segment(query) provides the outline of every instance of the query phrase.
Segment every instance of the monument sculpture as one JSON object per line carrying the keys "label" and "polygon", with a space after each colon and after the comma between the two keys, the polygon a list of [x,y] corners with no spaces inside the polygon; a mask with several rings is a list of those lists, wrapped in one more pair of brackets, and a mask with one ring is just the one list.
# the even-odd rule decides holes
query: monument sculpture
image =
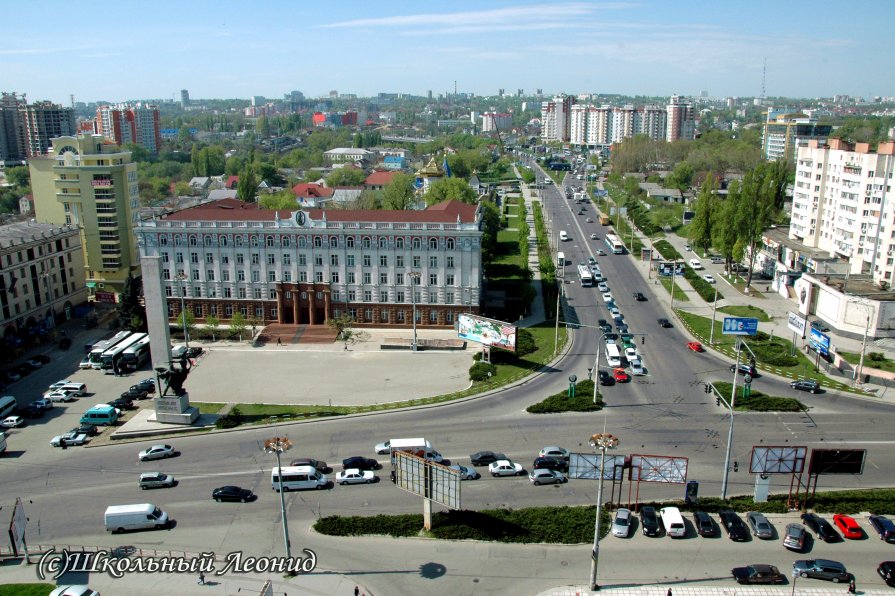
{"label": "monument sculpture", "polygon": [[154,400],[155,412],[155,422],[190,425],[200,416],[198,409],[189,405],[189,396],[184,384],[189,374],[192,364],[187,354],[183,354],[180,358],[170,361],[167,369],[162,367],[156,368],[159,396]]}

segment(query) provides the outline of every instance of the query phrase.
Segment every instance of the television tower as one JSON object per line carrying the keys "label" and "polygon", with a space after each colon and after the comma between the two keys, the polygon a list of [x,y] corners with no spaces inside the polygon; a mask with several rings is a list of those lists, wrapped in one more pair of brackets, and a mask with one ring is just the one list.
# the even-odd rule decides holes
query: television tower
{"label": "television tower", "polygon": [[761,96],[761,101],[764,105],[766,94],[766,71],[767,59],[765,58],[764,60],[762,73]]}

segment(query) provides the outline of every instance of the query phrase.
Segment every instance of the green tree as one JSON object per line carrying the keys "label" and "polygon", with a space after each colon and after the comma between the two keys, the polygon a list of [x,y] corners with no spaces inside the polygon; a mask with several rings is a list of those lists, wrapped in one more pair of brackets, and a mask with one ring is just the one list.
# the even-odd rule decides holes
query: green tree
{"label": "green tree", "polygon": [[288,189],[277,193],[260,197],[259,204],[263,209],[282,210],[298,210],[298,203],[296,198],[292,191]]}
{"label": "green tree", "polygon": [[177,139],[178,143],[181,147],[184,147],[192,141],[192,136],[190,131],[187,126],[180,126]]}
{"label": "green tree", "polygon": [[135,278],[129,275],[125,280],[124,286],[120,295],[118,308],[119,318],[124,322],[124,326],[130,330],[136,332],[145,330],[145,326],[146,316],[145,309],[140,303],[140,298],[142,287],[141,278]]}
{"label": "green tree", "polygon": [[239,181],[237,187],[237,197],[244,202],[253,203],[256,201],[257,188],[258,184],[256,180],[252,164],[248,164],[239,176]]}
{"label": "green tree", "polygon": [[746,283],[746,289],[750,287],[753,274],[752,269],[758,254],[763,232],[773,221],[777,188],[775,182],[778,169],[772,164],[764,163],[744,176],[736,207],[735,223],[738,251],[747,257],[749,261]]}
{"label": "green tree", "polygon": [[737,231],[735,225],[737,211],[740,198],[740,185],[738,181],[734,181],[729,184],[727,198],[719,203],[718,208],[713,210],[711,228],[712,244],[721,254],[725,258],[727,271],[732,263],[738,261],[742,255],[737,252]]}
{"label": "green tree", "polygon": [[410,175],[402,173],[396,173],[388,184],[384,186],[382,193],[382,205],[383,209],[392,210],[404,210],[411,209],[415,203],[414,177]]}
{"label": "green tree", "polygon": [[239,312],[235,312],[232,316],[229,325],[229,329],[232,337],[234,335],[238,337],[241,342],[242,336],[247,326],[246,318]]}
{"label": "green tree", "polygon": [[5,169],[7,181],[15,187],[25,187],[30,185],[29,167],[25,166],[21,166],[19,167],[13,167]]}
{"label": "green tree", "polygon": [[714,175],[710,172],[705,177],[695,204],[694,216],[689,227],[689,239],[696,245],[702,247],[704,252],[708,251],[712,241],[712,232],[713,214],[717,206],[718,200],[715,193],[716,188]]}
{"label": "green tree", "polygon": [[256,131],[262,139],[267,139],[270,137],[270,122],[266,116],[262,116],[257,119],[256,124]]}
{"label": "green tree", "polygon": [[193,312],[189,309],[182,311],[178,317],[178,325],[184,333],[184,337],[193,337],[194,333],[193,333],[195,326],[195,318]]}
{"label": "green tree", "polygon": [[216,335],[220,321],[216,315],[210,314],[205,317],[205,321],[206,327],[212,338],[212,342],[216,340]]}
{"label": "green tree", "polygon": [[337,332],[337,340],[343,342],[345,351],[349,345],[368,340],[370,335],[365,332],[354,329],[355,320],[349,314],[343,314],[338,317],[333,317],[327,320],[327,325]]}
{"label": "green tree", "polygon": [[226,160],[225,170],[225,174],[229,176],[238,176],[244,169],[246,164],[244,159],[236,155],[234,155]]}
{"label": "green tree", "polygon": [[191,149],[190,157],[190,161],[192,169],[192,174],[194,177],[201,176],[201,169],[199,151],[198,147],[194,144]]}
{"label": "green tree", "polygon": [[671,174],[666,181],[666,184],[671,187],[676,188],[683,192],[688,191],[694,176],[694,171],[689,162],[684,161],[677,164]]}
{"label": "green tree", "polygon": [[497,243],[497,236],[500,229],[500,214],[495,204],[491,201],[483,201],[483,211],[482,215],[483,219],[482,228],[483,232],[481,241],[482,245],[482,266],[485,267],[493,261],[496,255]]}
{"label": "green tree", "polygon": [[361,186],[366,178],[366,173],[360,169],[348,166],[336,169],[326,178],[327,186],[331,188],[349,186]]}
{"label": "green tree", "polygon": [[190,196],[194,194],[194,188],[190,186],[188,182],[184,181],[179,181],[175,183],[175,195],[180,196]]}
{"label": "green tree", "polygon": [[271,185],[279,185],[285,182],[284,181],[277,168],[274,164],[263,162],[257,165],[257,176],[261,181],[265,181]]}
{"label": "green tree", "polygon": [[444,177],[437,180],[430,185],[428,190],[425,195],[425,200],[428,205],[436,204],[446,200],[458,200],[464,203],[471,204],[475,204],[478,199],[476,192],[471,188],[465,180],[452,177],[448,178]]}

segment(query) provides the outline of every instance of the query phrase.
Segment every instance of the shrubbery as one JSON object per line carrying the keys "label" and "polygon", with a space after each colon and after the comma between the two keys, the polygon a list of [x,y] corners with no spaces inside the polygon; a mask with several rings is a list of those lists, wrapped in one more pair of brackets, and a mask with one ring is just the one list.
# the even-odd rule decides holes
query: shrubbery
{"label": "shrubbery", "polygon": [[[740,381],[737,388],[737,393],[735,401],[735,409],[739,411],[749,411],[768,412],[773,411],[794,412],[807,411],[807,407],[797,399],[782,397],[768,396],[758,391],[752,391],[748,397],[743,397],[743,387]],[[714,382],[713,384],[718,391],[727,399],[729,399],[732,385],[726,382]]]}
{"label": "shrubbery", "polygon": [[759,361],[765,364],[775,366],[794,366],[798,364],[798,358],[790,354],[791,350],[790,346],[778,341],[768,341],[766,342],[754,342],[751,346]]}
{"label": "shrubbery", "polygon": [[724,297],[722,293],[716,290],[716,287],[703,279],[697,272],[688,265],[684,267],[684,276],[696,292],[708,303],[713,303],[715,299],[715,292],[717,292],[717,299],[722,301]]}
{"label": "shrubbery", "polygon": [[532,413],[555,413],[571,411],[589,412],[602,410],[604,403],[599,396],[595,405],[593,401],[594,381],[584,380],[576,384],[575,397],[569,398],[566,390],[550,396],[544,400],[528,407],[527,412]]}
{"label": "shrubbery", "polygon": [[219,417],[215,423],[215,427],[219,429],[225,429],[234,428],[243,423],[243,417],[238,406],[234,406],[229,413]]}
{"label": "shrubbery", "polygon": [[473,364],[469,370],[469,378],[473,381],[484,381],[488,379],[496,373],[496,368],[493,364],[479,361]]}

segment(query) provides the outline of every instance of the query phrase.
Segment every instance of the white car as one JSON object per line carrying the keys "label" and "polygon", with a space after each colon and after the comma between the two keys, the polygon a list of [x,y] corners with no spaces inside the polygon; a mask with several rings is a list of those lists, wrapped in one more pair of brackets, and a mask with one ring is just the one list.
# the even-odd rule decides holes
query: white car
{"label": "white car", "polygon": [[608,285],[604,282],[600,282],[597,287],[600,292],[609,292],[610,290]]}
{"label": "white car", "polygon": [[590,235],[590,239],[595,240],[599,239],[596,233],[593,233]]}
{"label": "white car", "polygon": [[632,375],[637,376],[644,376],[646,373],[641,360],[639,358],[632,360],[631,359],[630,363]]}
{"label": "white car", "polygon": [[366,484],[373,483],[375,480],[374,472],[366,470],[362,471],[356,468],[351,468],[337,473],[335,481],[341,485],[356,484]]}
{"label": "white car", "polygon": [[43,397],[53,402],[66,402],[75,401],[76,398],[74,394],[67,391],[61,390],[44,393]]}
{"label": "white car", "polygon": [[615,301],[614,300],[614,298],[611,292],[606,292],[602,293],[602,298],[606,303]]}
{"label": "white car", "polygon": [[539,469],[533,469],[528,476],[533,485],[549,484],[560,484],[566,482],[567,480],[566,476],[561,472],[549,469],[541,468]]}
{"label": "white car", "polygon": [[614,304],[608,307],[608,309],[609,313],[614,317],[619,317],[621,314],[619,309]]}
{"label": "white car", "polygon": [[69,585],[67,586],[62,586],[58,587],[51,592],[48,596],[100,596],[100,593],[93,590],[85,585]]}
{"label": "white car", "polygon": [[521,475],[524,471],[522,466],[509,460],[499,460],[489,464],[489,471],[493,477],[502,476],[512,476]]}
{"label": "white car", "polygon": [[638,360],[639,356],[635,348],[629,348],[631,347],[625,349],[625,358],[630,362],[634,360]]}
{"label": "white car", "polygon": [[26,420],[20,416],[13,415],[7,417],[0,422],[0,426],[7,428],[16,428],[22,426]]}
{"label": "white car", "polygon": [[616,511],[612,526],[612,532],[613,536],[624,538],[628,537],[631,524],[631,510],[624,508],[620,508]]}
{"label": "white car", "polygon": [[90,360],[90,356],[88,355],[87,355],[80,361],[79,366],[80,369],[90,369],[92,368],[92,364]]}
{"label": "white car", "polygon": [[712,284],[716,283],[716,282],[715,278],[711,275],[709,274],[705,274],[707,275],[703,275],[703,278],[707,283]]}
{"label": "white car", "polygon": [[65,446],[74,446],[83,445],[89,441],[89,438],[87,434],[79,434],[75,432],[70,432],[65,434],[56,436],[50,441],[51,446],[56,447],[61,447],[64,439]]}
{"label": "white car", "polygon": [[138,457],[139,461],[147,461],[171,457],[176,453],[172,446],[165,444],[154,445],[138,453]]}
{"label": "white car", "polygon": [[375,445],[374,448],[375,453],[380,455],[384,454],[388,454],[390,451],[390,439],[383,442]]}
{"label": "white car", "polygon": [[52,392],[60,389],[66,385],[74,382],[67,380],[61,380],[54,383],[48,387],[48,391]]}

